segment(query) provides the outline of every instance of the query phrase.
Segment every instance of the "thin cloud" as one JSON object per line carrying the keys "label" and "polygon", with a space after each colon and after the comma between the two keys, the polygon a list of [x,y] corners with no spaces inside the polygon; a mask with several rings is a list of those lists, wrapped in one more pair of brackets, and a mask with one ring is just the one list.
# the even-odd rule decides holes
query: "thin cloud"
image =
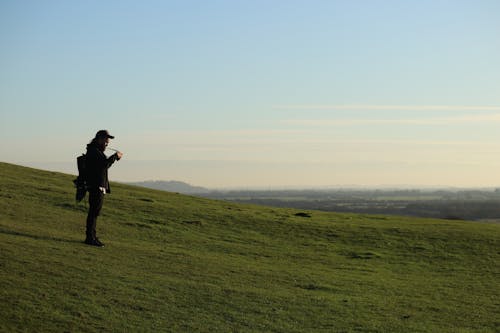
{"label": "thin cloud", "polygon": [[293,125],[312,126],[316,127],[331,126],[363,125],[448,125],[453,124],[486,123],[500,123],[500,114],[487,114],[467,115],[444,117],[421,118],[397,119],[369,119],[365,118],[339,119],[291,119],[283,120],[283,123]]}
{"label": "thin cloud", "polygon": [[500,111],[500,106],[496,106],[492,105],[488,106],[484,105],[474,105],[476,106],[466,105],[359,105],[354,105],[277,105],[273,106],[273,109],[298,110],[372,110],[374,111],[379,110],[398,111]]}

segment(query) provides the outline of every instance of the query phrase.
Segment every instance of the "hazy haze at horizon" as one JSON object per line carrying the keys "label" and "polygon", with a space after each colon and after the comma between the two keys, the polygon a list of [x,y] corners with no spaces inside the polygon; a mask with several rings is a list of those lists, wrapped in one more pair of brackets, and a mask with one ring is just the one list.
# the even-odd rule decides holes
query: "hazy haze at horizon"
{"label": "hazy haze at horizon", "polygon": [[429,1],[414,2],[398,1],[146,1],[95,1],[77,2],[55,1],[3,1],[0,5],[0,161],[76,173],[75,159],[98,129],[106,128],[117,137],[111,145],[124,151],[126,157],[110,171],[112,180],[130,181],[151,180],[178,180],[205,187],[264,187],[352,185],[479,186],[500,186],[500,1]]}

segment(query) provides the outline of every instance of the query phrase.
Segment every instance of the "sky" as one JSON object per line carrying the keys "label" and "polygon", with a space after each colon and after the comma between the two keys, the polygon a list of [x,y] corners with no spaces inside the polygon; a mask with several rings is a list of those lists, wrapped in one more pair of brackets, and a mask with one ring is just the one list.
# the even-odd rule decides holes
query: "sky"
{"label": "sky", "polygon": [[110,169],[110,178],[117,181],[176,180],[213,188],[254,188],[388,186],[445,186],[468,187],[500,187],[500,1],[382,0],[327,1],[311,0],[113,1],[22,1],[0,0],[0,161],[77,174],[75,158],[85,151],[85,146],[99,129],[108,129],[116,138],[110,145],[124,152],[124,158]]}

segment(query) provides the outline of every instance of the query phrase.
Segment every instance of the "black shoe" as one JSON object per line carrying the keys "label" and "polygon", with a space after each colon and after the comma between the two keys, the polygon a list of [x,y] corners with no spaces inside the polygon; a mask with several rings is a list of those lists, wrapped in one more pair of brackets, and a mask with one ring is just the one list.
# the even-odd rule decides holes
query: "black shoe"
{"label": "black shoe", "polygon": [[97,246],[104,247],[104,243],[102,243],[96,236],[95,242],[99,245]]}
{"label": "black shoe", "polygon": [[86,239],[85,242],[85,244],[98,247],[104,247],[104,244],[101,243],[96,240],[90,240]]}

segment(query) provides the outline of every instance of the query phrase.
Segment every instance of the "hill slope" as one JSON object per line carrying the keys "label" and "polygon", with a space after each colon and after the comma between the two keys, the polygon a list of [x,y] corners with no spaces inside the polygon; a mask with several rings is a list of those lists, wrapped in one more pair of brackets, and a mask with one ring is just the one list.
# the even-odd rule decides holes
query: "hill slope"
{"label": "hill slope", "polygon": [[109,332],[419,332],[498,332],[500,328],[500,267],[500,229],[498,225],[451,221],[311,212],[312,218],[294,216],[299,211],[236,204],[186,196],[113,183],[113,193],[106,198],[103,214],[98,222],[98,233],[107,246],[103,249],[86,246],[82,242],[84,235],[85,205],[75,205],[73,199],[72,176],[0,163],[0,331]]}

